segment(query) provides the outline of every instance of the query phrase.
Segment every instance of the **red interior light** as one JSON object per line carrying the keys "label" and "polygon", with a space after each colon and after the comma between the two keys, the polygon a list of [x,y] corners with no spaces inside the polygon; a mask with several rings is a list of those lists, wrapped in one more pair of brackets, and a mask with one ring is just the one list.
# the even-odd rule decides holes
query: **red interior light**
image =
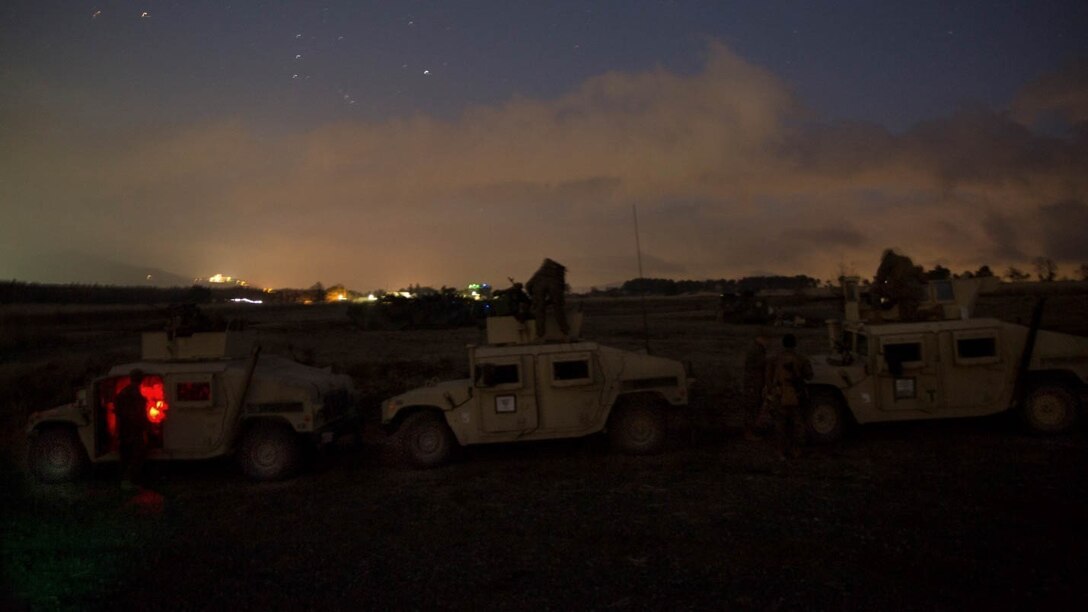
{"label": "red interior light", "polygon": [[142,381],[140,389],[141,393],[146,399],[146,414],[148,421],[154,424],[160,423],[167,418],[168,407],[164,397],[164,387],[162,379],[156,376],[148,376]]}

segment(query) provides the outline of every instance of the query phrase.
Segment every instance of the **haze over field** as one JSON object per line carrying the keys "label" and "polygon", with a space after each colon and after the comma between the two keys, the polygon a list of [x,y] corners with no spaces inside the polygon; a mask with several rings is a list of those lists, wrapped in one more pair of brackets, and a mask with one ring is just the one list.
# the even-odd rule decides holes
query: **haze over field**
{"label": "haze over field", "polygon": [[0,279],[103,282],[57,255],[169,270],[185,278],[223,272],[265,286],[308,286],[317,280],[365,289],[527,278],[546,255],[565,263],[574,286],[598,285],[636,277],[631,207],[638,207],[646,276],[712,278],[774,273],[835,277],[841,269],[871,275],[883,248],[896,246],[927,267],[939,263],[958,271],[988,264],[996,271],[1046,255],[1068,270],[1088,260],[1088,44],[1082,34],[1088,11],[1082,3],[996,8],[986,3],[927,3],[896,9],[837,6],[822,13],[781,3],[754,10],[726,3],[712,9],[645,1],[617,6],[562,2],[548,9],[496,5],[489,12],[421,3],[389,5],[339,2],[231,9],[212,2],[177,5],[106,3],[99,13],[52,2],[17,2],[6,8],[2,27],[3,62]]}

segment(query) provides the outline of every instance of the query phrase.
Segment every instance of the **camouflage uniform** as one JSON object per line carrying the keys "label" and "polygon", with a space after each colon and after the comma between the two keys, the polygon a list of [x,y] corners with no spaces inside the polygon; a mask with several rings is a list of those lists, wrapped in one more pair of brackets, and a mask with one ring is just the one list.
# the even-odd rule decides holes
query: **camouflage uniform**
{"label": "camouflage uniform", "polygon": [[813,378],[812,366],[808,359],[796,353],[788,338],[792,339],[792,335],[787,335],[783,342],[784,350],[768,363],[768,400],[774,417],[778,450],[780,455],[798,456],[805,441],[806,430],[804,418],[804,410],[808,400],[804,382]]}
{"label": "camouflage uniform", "polygon": [[554,307],[556,319],[560,329],[565,334],[569,333],[569,329],[565,315],[564,302],[565,280],[565,267],[550,259],[545,259],[541,266],[526,284],[526,289],[532,299],[532,311],[535,319],[536,337],[543,337],[545,333],[545,320],[546,306],[549,300]]}
{"label": "camouflage uniform", "polygon": [[123,483],[139,483],[142,476],[142,467],[147,455],[147,422],[146,412],[147,400],[140,392],[141,374],[132,373],[129,385],[120,391],[115,398],[115,410],[119,442],[119,451],[122,468]]}
{"label": "camouflage uniform", "polygon": [[745,411],[744,416],[745,435],[750,438],[755,436],[755,432],[758,428],[763,417],[763,410],[764,390],[766,382],[767,357],[765,343],[761,336],[754,340],[745,357],[743,386]]}

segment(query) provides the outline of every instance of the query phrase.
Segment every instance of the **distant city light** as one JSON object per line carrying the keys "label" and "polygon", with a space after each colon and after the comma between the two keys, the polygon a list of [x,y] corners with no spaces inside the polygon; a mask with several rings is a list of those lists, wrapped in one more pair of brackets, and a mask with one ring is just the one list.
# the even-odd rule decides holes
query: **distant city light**
{"label": "distant city light", "polygon": [[207,279],[207,282],[211,284],[233,284],[244,287],[248,286],[248,282],[242,279],[220,274],[215,274]]}
{"label": "distant city light", "polygon": [[257,304],[261,304],[264,302],[261,300],[255,300],[247,298],[232,298],[230,302],[239,303]]}

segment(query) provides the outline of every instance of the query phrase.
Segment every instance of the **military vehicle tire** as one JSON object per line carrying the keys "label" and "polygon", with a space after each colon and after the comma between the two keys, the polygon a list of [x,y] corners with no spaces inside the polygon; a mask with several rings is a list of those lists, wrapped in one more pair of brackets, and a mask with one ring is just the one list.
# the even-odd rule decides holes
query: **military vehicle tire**
{"label": "military vehicle tire", "polygon": [[29,453],[29,464],[34,475],[42,482],[54,483],[74,480],[82,474],[89,464],[87,454],[74,429],[70,427],[49,427],[38,432],[30,442]]}
{"label": "military vehicle tire", "polygon": [[441,415],[429,411],[412,414],[403,423],[400,430],[402,453],[415,466],[421,468],[437,467],[448,462],[457,443],[452,431]]}
{"label": "military vehicle tire", "polygon": [[834,392],[824,389],[813,389],[810,394],[809,402],[804,415],[807,433],[810,441],[819,444],[828,444],[833,443],[841,439],[844,433],[847,419],[846,409],[841,400]]}
{"label": "military vehicle tire", "polygon": [[261,481],[277,480],[291,475],[298,466],[301,454],[297,435],[286,424],[266,421],[255,423],[245,430],[239,449],[239,461],[243,472],[248,478]]}
{"label": "military vehicle tire", "polygon": [[660,451],[664,444],[667,431],[667,421],[663,412],[651,403],[625,403],[619,405],[613,410],[608,423],[608,434],[612,448],[628,454],[652,454]]}
{"label": "military vehicle tire", "polygon": [[1076,397],[1066,388],[1057,384],[1045,384],[1034,387],[1030,390],[1022,406],[1022,415],[1027,426],[1032,432],[1042,434],[1060,434],[1071,430],[1076,420],[1078,407]]}

